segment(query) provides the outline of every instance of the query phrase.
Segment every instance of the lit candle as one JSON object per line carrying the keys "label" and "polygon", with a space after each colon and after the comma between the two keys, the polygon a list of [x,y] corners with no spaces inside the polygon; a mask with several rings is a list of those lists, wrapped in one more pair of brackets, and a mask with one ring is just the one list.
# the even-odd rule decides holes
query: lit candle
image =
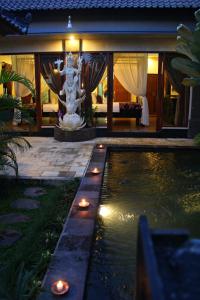
{"label": "lit candle", "polygon": [[79,203],[79,207],[82,208],[88,208],[90,203],[84,198],[82,198]]}
{"label": "lit candle", "polygon": [[54,282],[51,288],[52,293],[56,295],[62,295],[68,292],[69,288],[69,283],[67,281],[59,280],[55,282]]}
{"label": "lit candle", "polygon": [[103,144],[99,144],[95,146],[97,147],[95,148],[100,149],[104,149],[104,145]]}
{"label": "lit candle", "polygon": [[62,291],[64,286],[62,281],[60,280],[59,280],[56,285],[57,291],[60,292]]}
{"label": "lit candle", "polygon": [[95,167],[91,172],[93,175],[97,175],[100,174],[100,170],[99,169]]}

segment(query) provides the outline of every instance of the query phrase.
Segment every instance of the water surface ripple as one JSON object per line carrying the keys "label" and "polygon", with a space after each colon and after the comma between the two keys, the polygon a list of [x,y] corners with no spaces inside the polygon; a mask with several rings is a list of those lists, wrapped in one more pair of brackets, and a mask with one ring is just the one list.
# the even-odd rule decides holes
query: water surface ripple
{"label": "water surface ripple", "polygon": [[158,228],[188,228],[194,236],[199,237],[200,235],[199,223],[200,211],[200,156],[198,152],[185,151],[169,152],[111,152],[107,160],[102,191],[101,204],[96,226],[96,232],[88,278],[86,291],[85,300],[132,300],[134,293],[135,277],[137,229],[138,219],[141,214],[147,215],[151,227]]}

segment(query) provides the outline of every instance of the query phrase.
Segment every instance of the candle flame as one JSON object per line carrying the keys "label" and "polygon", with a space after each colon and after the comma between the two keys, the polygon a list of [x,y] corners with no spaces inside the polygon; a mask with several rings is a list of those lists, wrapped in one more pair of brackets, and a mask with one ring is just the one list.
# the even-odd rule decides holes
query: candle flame
{"label": "candle flame", "polygon": [[58,291],[61,291],[62,290],[64,286],[62,281],[60,280],[59,280],[56,285]]}
{"label": "candle flame", "polygon": [[84,198],[81,200],[81,204],[86,204],[87,202],[85,198]]}
{"label": "candle flame", "polygon": [[88,207],[89,206],[89,202],[84,198],[83,197],[79,203],[79,206],[82,207]]}

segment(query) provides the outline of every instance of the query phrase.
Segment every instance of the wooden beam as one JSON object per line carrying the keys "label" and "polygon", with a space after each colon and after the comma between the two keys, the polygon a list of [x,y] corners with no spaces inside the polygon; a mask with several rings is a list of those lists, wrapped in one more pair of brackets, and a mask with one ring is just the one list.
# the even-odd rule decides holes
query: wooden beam
{"label": "wooden beam", "polygon": [[41,89],[40,66],[40,56],[39,54],[35,54],[34,56],[35,60],[35,92],[36,110],[36,123],[38,131],[41,129],[42,121],[42,117],[41,100]]}
{"label": "wooden beam", "polygon": [[163,53],[159,53],[159,57],[158,72],[158,88],[156,104],[156,111],[157,117],[156,126],[156,130],[158,131],[162,128],[163,122],[163,106],[164,88],[164,82],[163,65],[163,61],[164,55]]}
{"label": "wooden beam", "polygon": [[113,83],[114,85],[113,76],[113,53],[107,53],[107,89],[107,126],[108,130],[112,130],[112,122],[113,104]]}

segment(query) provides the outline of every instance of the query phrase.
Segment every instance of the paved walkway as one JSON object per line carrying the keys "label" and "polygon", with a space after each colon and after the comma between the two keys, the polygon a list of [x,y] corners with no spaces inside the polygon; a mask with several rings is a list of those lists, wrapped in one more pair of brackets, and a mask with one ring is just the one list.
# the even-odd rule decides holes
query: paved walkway
{"label": "paved walkway", "polygon": [[[188,139],[164,139],[142,138],[98,138],[91,141],[74,143],[64,142],[62,143],[57,141],[52,137],[29,137],[27,138],[30,142],[33,148],[23,153],[18,153],[17,157],[19,168],[19,175],[20,177],[36,179],[60,179],[76,177],[82,177],[89,162],[94,144],[98,143],[122,145],[155,145],[178,146],[193,146],[193,141]],[[13,175],[13,170],[6,171],[9,175]]]}

